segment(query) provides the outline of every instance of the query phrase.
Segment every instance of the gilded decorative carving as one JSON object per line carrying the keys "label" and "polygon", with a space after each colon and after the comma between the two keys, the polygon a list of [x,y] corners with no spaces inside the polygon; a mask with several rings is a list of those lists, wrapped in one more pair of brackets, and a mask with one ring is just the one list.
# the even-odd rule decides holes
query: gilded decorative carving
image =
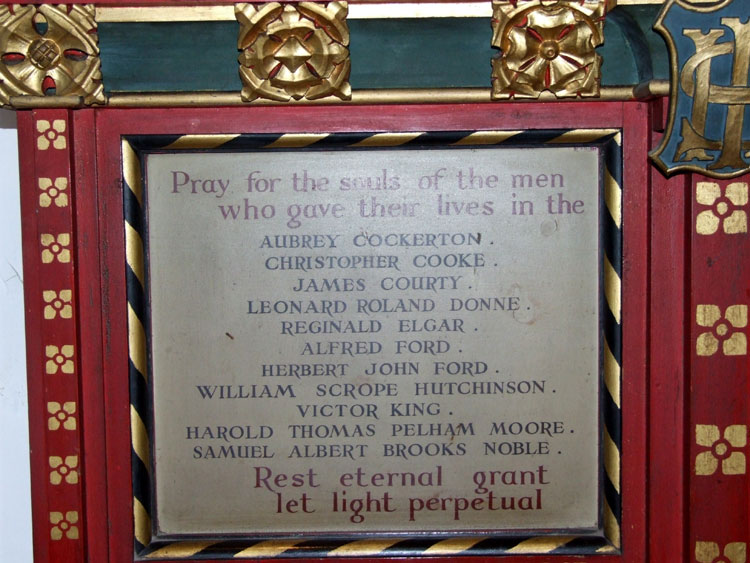
{"label": "gilded decorative carving", "polygon": [[13,96],[81,96],[85,104],[103,103],[105,99],[101,79],[100,62],[93,5],[71,5],[63,6],[41,5],[0,5],[0,102],[7,106]]}
{"label": "gilded decorative carving", "polygon": [[610,0],[493,0],[493,31],[492,46],[500,49],[502,53],[492,61],[492,99],[527,98],[537,98],[544,91],[550,91],[558,97],[599,96],[601,58],[594,49],[603,43],[603,22],[606,11],[615,4]]}
{"label": "gilded decorative carving", "polygon": [[351,98],[351,88],[348,81],[350,66],[348,46],[349,42],[349,33],[345,18],[348,10],[346,2],[284,4],[274,2],[263,4],[237,4],[234,12],[241,25],[238,43],[240,68],[240,75],[243,81],[242,98],[246,101],[262,98],[278,101],[284,101],[305,99],[312,100],[333,96],[345,100]]}

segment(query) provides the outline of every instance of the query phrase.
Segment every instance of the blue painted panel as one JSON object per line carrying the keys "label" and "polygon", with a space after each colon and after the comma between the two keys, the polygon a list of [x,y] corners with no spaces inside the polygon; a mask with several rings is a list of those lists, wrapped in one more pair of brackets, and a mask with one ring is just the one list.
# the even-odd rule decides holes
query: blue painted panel
{"label": "blue painted panel", "polygon": [[242,87],[238,72],[237,52],[236,45],[239,25],[235,22],[179,22],[175,23],[99,23],[99,39],[104,83],[106,92],[171,91],[239,91]]}

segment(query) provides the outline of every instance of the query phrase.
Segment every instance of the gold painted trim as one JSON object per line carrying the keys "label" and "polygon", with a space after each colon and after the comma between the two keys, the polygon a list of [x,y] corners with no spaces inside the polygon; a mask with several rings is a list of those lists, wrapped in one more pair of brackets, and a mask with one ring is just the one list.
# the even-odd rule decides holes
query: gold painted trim
{"label": "gold painted trim", "polygon": [[691,0],[693,1],[675,0],[675,3],[687,10],[703,13],[710,13],[722,9],[732,2],[733,0],[712,1]]}
{"label": "gold painted trim", "polygon": [[633,88],[633,95],[635,99],[642,100],[650,99],[656,97],[668,96],[670,92],[670,84],[669,80],[654,79],[649,81],[640,83]]}
{"label": "gold painted trim", "polygon": [[605,339],[604,342],[604,370],[605,384],[609,393],[617,407],[621,409],[621,369],[613,355]]}
{"label": "gold painted trim", "polygon": [[132,7],[96,6],[96,19],[98,23],[131,23],[164,22],[211,21],[234,21],[234,9],[233,5],[220,5],[216,6],[144,6]]}
{"label": "gold painted trim", "polygon": [[604,513],[603,517],[604,521],[604,528],[606,536],[616,548],[621,548],[621,535],[619,523],[618,523],[607,502],[605,500],[604,507]]}
{"label": "gold painted trim", "polygon": [[461,537],[457,538],[451,538],[444,540],[438,542],[424,550],[423,554],[427,556],[438,555],[454,555],[468,550],[478,543],[484,540],[486,538],[468,538]]}
{"label": "gold painted trim", "polygon": [[466,145],[492,145],[501,143],[511,138],[516,135],[523,133],[522,129],[512,131],[479,131],[472,133],[452,144],[457,146]]}
{"label": "gold painted trim", "polygon": [[126,229],[126,261],[140,282],[145,288],[144,262],[143,245],[140,234],[126,221],[125,223]]}
{"label": "gold painted trim", "polygon": [[506,551],[507,553],[518,554],[525,554],[548,553],[568,543],[576,538],[573,536],[560,536],[556,537],[541,537],[531,538],[523,541]]}
{"label": "gold painted trim", "polygon": [[[410,3],[412,2],[396,3],[364,2],[350,5],[348,19],[385,19],[402,18],[415,19],[448,18],[489,18],[492,14],[491,3],[484,2]],[[139,23],[146,22],[235,21],[233,5],[218,5],[216,6],[151,6],[129,7],[100,6],[96,8],[96,18],[98,22]],[[618,0],[617,5],[661,5],[665,0]]]}
{"label": "gold painted trim", "polygon": [[[507,102],[491,102],[489,88],[440,88],[436,89],[370,89],[352,90],[352,99],[345,102],[335,99],[330,99],[282,102],[259,99],[249,103],[243,102],[239,92],[125,93],[111,94],[108,101],[108,107],[162,107],[166,106],[185,107],[225,106],[312,105],[360,105],[383,104],[438,103],[509,103]],[[634,87],[624,86],[622,87],[602,87],[597,101],[626,101],[640,99],[636,96]],[[550,101],[558,103],[575,103],[581,101],[592,101],[575,98],[565,98],[559,99],[549,92],[543,92],[539,99],[514,99],[512,103],[528,103]],[[660,81],[652,81],[654,95],[665,96],[669,93],[668,85],[665,89]]]}
{"label": "gold painted trim", "polygon": [[128,324],[129,336],[128,340],[129,348],[129,356],[134,365],[148,383],[146,360],[146,344],[144,327],[132,307],[128,302]]}
{"label": "gold painted trim", "polygon": [[620,324],[621,320],[621,281],[617,273],[612,266],[608,257],[604,256],[604,274],[605,296],[610,309],[617,323]]}
{"label": "gold painted trim", "polygon": [[141,168],[139,159],[128,141],[123,140],[121,144],[122,145],[123,171],[124,180],[129,188],[133,193],[141,206],[143,205],[143,197],[141,181]]}
{"label": "gold painted trim", "polygon": [[372,147],[395,146],[399,146],[409,142],[424,134],[424,132],[401,132],[397,133],[378,133],[370,136],[358,142],[351,145],[351,147]]}
{"label": "gold painted trim", "polygon": [[582,129],[574,129],[546,142],[548,144],[577,143],[587,143],[594,142],[607,136],[620,132],[616,129]]}
{"label": "gold painted trim", "polygon": [[[110,94],[108,102],[108,107],[152,107],[175,106],[185,107],[208,106],[227,106],[248,105],[241,100],[240,91],[235,92],[195,92],[165,93],[152,93],[148,92],[138,93]],[[254,102],[255,106],[260,102]]]}
{"label": "gold painted trim", "polygon": [[165,150],[204,149],[216,148],[240,136],[239,134],[231,134],[229,135],[184,135],[172,143],[164,147]]}
{"label": "gold painted trim", "polygon": [[611,437],[605,426],[604,429],[604,466],[611,482],[619,494],[621,492],[620,477],[620,457],[618,448]]}
{"label": "gold painted trim", "polygon": [[64,96],[43,96],[19,95],[17,96],[10,96],[9,101],[9,105],[14,108],[19,109],[46,108],[74,108],[83,106],[83,97],[78,95]]}
{"label": "gold painted trim", "polygon": [[148,558],[164,558],[173,557],[177,558],[182,557],[189,557],[219,542],[211,541],[206,541],[202,542],[181,542],[165,546],[145,556]]}
{"label": "gold painted trim", "polygon": [[233,555],[233,558],[254,557],[275,557],[294,547],[305,540],[268,540],[260,542]]}
{"label": "gold painted trim", "polygon": [[131,438],[134,451],[144,464],[149,474],[151,470],[150,459],[149,440],[147,431],[145,425],[136,409],[131,404],[130,408],[131,428]]}
{"label": "gold painted trim", "polygon": [[386,538],[384,539],[369,539],[350,542],[343,545],[328,552],[326,556],[340,556],[344,555],[351,556],[365,556],[376,555],[380,553],[395,544],[404,540],[396,538]]}
{"label": "gold painted trim", "polygon": [[329,134],[317,134],[311,133],[307,134],[303,133],[297,133],[293,134],[284,134],[276,140],[268,145],[265,146],[266,149],[285,148],[302,148],[311,145],[320,140],[326,138]]}
{"label": "gold painted trim", "polygon": [[622,224],[622,189],[612,176],[608,170],[605,170],[604,189],[605,203],[610,214],[618,228],[621,228]]}
{"label": "gold painted trim", "polygon": [[151,540],[151,519],[145,508],[138,499],[134,497],[133,501],[134,527],[135,525],[134,533],[136,540],[143,545],[148,545]]}

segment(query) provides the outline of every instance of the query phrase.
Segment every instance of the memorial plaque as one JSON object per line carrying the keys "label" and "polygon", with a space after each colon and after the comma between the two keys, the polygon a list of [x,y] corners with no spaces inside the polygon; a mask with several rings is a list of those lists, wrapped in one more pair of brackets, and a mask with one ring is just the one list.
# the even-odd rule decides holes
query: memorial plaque
{"label": "memorial plaque", "polygon": [[144,207],[153,417],[154,522],[161,536],[389,533],[491,533],[594,532],[602,527],[602,397],[604,254],[602,145],[487,147],[145,152]]}

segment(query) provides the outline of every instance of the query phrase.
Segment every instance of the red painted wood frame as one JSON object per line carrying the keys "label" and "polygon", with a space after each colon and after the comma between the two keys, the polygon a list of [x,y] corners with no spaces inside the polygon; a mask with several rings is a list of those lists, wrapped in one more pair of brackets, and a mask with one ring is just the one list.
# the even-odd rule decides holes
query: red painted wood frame
{"label": "red painted wood frame", "polygon": [[[309,132],[617,128],[623,133],[623,229],[622,554],[585,557],[594,562],[659,562],[702,561],[696,549],[723,549],[748,537],[746,476],[723,474],[724,462],[734,453],[746,454],[746,446],[730,428],[747,424],[747,356],[713,359],[695,354],[699,335],[714,329],[695,324],[697,305],[715,304],[723,314],[728,306],[749,301],[750,258],[745,236],[735,239],[696,233],[696,214],[713,208],[690,203],[701,178],[686,176],[665,179],[647,161],[647,151],[655,144],[662,106],[660,102],[606,102],[385,106],[335,106],[183,109],[131,109],[37,110],[19,113],[32,469],[34,543],[37,562],[133,562],[133,515],[130,457],[130,430],[121,140],[122,135]],[[556,556],[505,556],[502,561],[552,561]],[[696,461],[702,453],[708,469],[697,475]],[[492,558],[452,556],[453,561],[480,561]],[[713,473],[708,475],[711,455],[718,461]]]}

